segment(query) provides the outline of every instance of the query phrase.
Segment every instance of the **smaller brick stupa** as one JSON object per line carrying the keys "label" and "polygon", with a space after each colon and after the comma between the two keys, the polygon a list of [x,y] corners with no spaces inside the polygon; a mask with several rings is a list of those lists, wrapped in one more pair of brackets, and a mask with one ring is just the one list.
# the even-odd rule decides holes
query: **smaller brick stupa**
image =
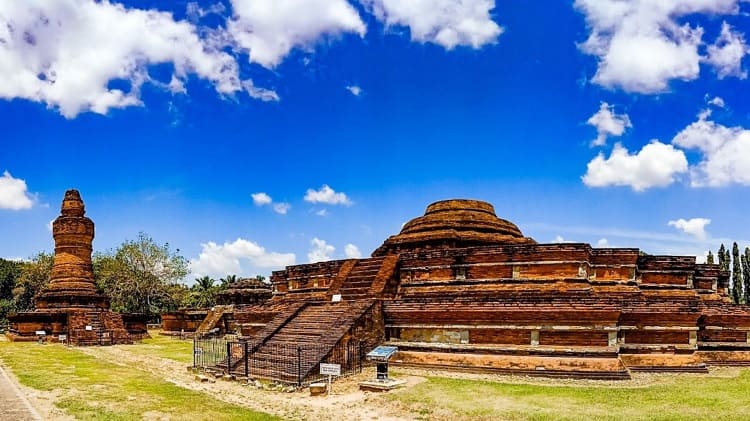
{"label": "smaller brick stupa", "polygon": [[[7,336],[12,340],[36,340],[44,331],[44,336],[51,341],[65,341],[74,345],[105,345],[127,343],[133,343],[129,330],[140,333],[145,332],[145,319],[136,315],[122,315],[109,310],[109,298],[98,292],[95,284],[91,257],[94,234],[94,223],[85,214],[84,204],[77,190],[68,190],[63,199],[60,216],[53,222],[52,228],[55,245],[55,253],[49,286],[35,297],[35,311],[17,313],[9,315],[11,326]],[[123,316],[127,319],[130,329],[126,328]]]}

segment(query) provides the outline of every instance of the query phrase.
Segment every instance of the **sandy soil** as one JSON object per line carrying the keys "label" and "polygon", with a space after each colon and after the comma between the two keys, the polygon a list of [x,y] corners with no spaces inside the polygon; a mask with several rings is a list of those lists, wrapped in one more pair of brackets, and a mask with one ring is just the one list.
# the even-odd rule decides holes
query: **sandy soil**
{"label": "sandy soil", "polygon": [[[263,390],[241,382],[219,379],[212,383],[200,382],[185,364],[157,357],[140,355],[129,352],[127,346],[78,348],[80,351],[111,363],[126,366],[135,366],[184,388],[206,393],[222,401],[268,413],[292,420],[310,420],[343,418],[349,420],[409,420],[419,418],[418,413],[381,393],[359,391],[358,382],[374,378],[374,369],[366,369],[362,374],[341,379],[333,383],[333,393],[326,396],[311,397],[307,389],[291,392]],[[543,378],[431,370],[398,368],[396,378],[407,381],[402,389],[392,391],[388,394],[398,393],[424,381],[427,376],[432,376],[555,386],[637,387],[668,383],[679,377],[691,376],[691,374],[663,374],[633,373],[633,380],[617,381]],[[70,420],[53,404],[58,397],[52,392],[43,392],[19,386],[45,420]],[[740,373],[738,368],[718,368],[711,370],[710,376],[734,377]],[[160,414],[148,414],[150,419],[161,419]],[[700,378],[706,374],[695,374]],[[449,418],[451,414],[442,414]]]}
{"label": "sandy soil", "polygon": [[[390,401],[381,393],[365,392],[359,390],[358,382],[374,377],[374,369],[366,369],[362,374],[341,379],[333,383],[333,393],[326,396],[311,397],[307,389],[288,393],[277,391],[263,390],[235,381],[218,379],[213,383],[204,383],[196,380],[196,374],[188,370],[184,364],[170,360],[133,354],[127,351],[127,346],[79,348],[82,352],[115,364],[139,367],[181,387],[206,393],[220,400],[268,413],[292,420],[312,420],[344,418],[348,420],[404,420],[415,419],[415,415],[404,411],[398,404]],[[405,375],[398,378],[406,381],[406,388],[424,381],[424,377],[413,375]]]}

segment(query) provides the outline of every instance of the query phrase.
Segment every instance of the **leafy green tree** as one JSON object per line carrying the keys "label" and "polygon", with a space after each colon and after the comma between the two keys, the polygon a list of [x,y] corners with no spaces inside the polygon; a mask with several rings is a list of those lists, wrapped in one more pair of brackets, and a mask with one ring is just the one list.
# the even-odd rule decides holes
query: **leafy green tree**
{"label": "leafy green tree", "polygon": [[15,304],[13,300],[13,290],[16,286],[17,280],[20,275],[23,263],[19,261],[13,261],[0,258],[0,324],[4,324],[7,320],[7,314],[11,312],[15,311]]}
{"label": "leafy green tree", "polygon": [[43,290],[48,284],[51,271],[54,260],[54,256],[50,253],[40,252],[29,261],[23,263],[15,286],[12,291],[13,299],[13,306],[16,311],[34,310],[33,301],[34,296]]}
{"label": "leafy green tree", "polygon": [[195,279],[195,283],[191,288],[191,307],[204,308],[213,306],[216,302],[216,294],[220,288],[215,286],[214,285],[216,281],[208,276],[204,276]]}
{"label": "leafy green tree", "polygon": [[735,303],[739,304],[743,296],[743,279],[740,259],[739,248],[735,241],[732,248],[732,298]]}
{"label": "leafy green tree", "polygon": [[709,264],[714,264],[714,256],[713,254],[709,249],[708,254],[706,259],[706,263]]}
{"label": "leafy green tree", "polygon": [[719,250],[718,251],[718,262],[721,270],[729,271],[729,261],[725,247],[723,243],[722,243]]}
{"label": "leafy green tree", "polygon": [[145,313],[151,320],[157,320],[160,313],[166,308],[173,308],[180,305],[170,293],[178,290],[171,286],[183,279],[188,274],[188,265],[186,259],[179,254],[179,250],[173,252],[168,244],[160,245],[142,231],[135,240],[127,240],[114,251],[106,254],[97,253],[94,257],[95,275],[99,286],[111,299],[112,307],[115,311]]}
{"label": "leafy green tree", "polygon": [[746,247],[744,251],[744,255],[741,256],[742,270],[743,277],[744,283],[744,292],[745,304],[750,306],[750,248]]}
{"label": "leafy green tree", "polygon": [[23,263],[19,261],[13,261],[0,258],[0,299],[12,300],[13,296],[12,291],[16,286],[17,280],[20,275]]}

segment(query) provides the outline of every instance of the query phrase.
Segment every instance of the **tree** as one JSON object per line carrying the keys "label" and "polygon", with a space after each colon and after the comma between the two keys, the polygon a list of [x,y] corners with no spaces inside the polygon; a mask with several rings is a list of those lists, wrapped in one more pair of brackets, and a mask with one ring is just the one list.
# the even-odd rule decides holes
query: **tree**
{"label": "tree", "polygon": [[735,303],[738,305],[743,297],[743,279],[738,245],[734,241],[732,249],[732,297]]}
{"label": "tree", "polygon": [[23,263],[15,286],[12,291],[14,307],[15,311],[25,311],[34,309],[33,298],[47,286],[54,261],[54,255],[44,252],[40,252],[29,261]]}
{"label": "tree", "polygon": [[222,288],[226,288],[232,284],[236,283],[239,279],[237,275],[231,274],[233,275],[228,275],[224,278],[220,278],[221,286]]}
{"label": "tree", "polygon": [[211,307],[215,304],[216,293],[218,288],[214,286],[215,280],[207,276],[202,276],[204,277],[197,278],[195,283],[191,288],[191,306],[200,308]]}
{"label": "tree", "polygon": [[714,256],[710,250],[709,249],[708,254],[706,259],[706,263],[709,264],[714,264]]}
{"label": "tree", "polygon": [[17,279],[20,275],[23,263],[19,261],[13,261],[0,258],[0,299],[11,300],[13,297],[12,291],[16,285]]}
{"label": "tree", "polygon": [[15,311],[15,304],[13,298],[13,290],[16,286],[17,280],[20,275],[23,264],[19,261],[13,261],[0,258],[0,325],[5,324],[7,320],[7,314],[11,312]]}
{"label": "tree", "polygon": [[750,306],[750,248],[746,247],[744,251],[744,255],[741,257],[743,278],[744,280],[744,296],[746,305]]}
{"label": "tree", "polygon": [[95,254],[94,259],[94,267],[98,285],[111,299],[112,308],[117,311],[142,313],[147,315],[150,320],[155,320],[165,308],[173,308],[180,305],[170,293],[177,291],[172,285],[183,279],[188,274],[188,266],[185,258],[170,249],[169,244],[159,245],[148,235],[141,232],[135,240],[127,240],[114,251],[107,254]]}
{"label": "tree", "polygon": [[721,270],[729,271],[729,264],[725,247],[723,243],[722,243],[719,250],[718,251],[718,262]]}

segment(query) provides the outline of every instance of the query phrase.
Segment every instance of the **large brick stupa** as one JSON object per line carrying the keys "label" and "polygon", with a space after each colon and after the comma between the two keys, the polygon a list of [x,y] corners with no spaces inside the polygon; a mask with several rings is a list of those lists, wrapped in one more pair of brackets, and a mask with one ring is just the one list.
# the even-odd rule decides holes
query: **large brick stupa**
{"label": "large brick stupa", "polygon": [[47,338],[53,341],[64,341],[76,345],[104,345],[126,343],[131,343],[134,335],[142,336],[145,332],[145,317],[138,315],[123,315],[109,310],[109,298],[97,290],[94,280],[92,260],[92,243],[94,236],[94,222],[85,215],[85,207],[78,190],[68,190],[63,199],[60,216],[53,222],[52,228],[55,245],[54,261],[47,288],[35,297],[35,311],[16,313],[9,316],[11,326],[7,336],[12,340],[34,340],[43,332]]}

